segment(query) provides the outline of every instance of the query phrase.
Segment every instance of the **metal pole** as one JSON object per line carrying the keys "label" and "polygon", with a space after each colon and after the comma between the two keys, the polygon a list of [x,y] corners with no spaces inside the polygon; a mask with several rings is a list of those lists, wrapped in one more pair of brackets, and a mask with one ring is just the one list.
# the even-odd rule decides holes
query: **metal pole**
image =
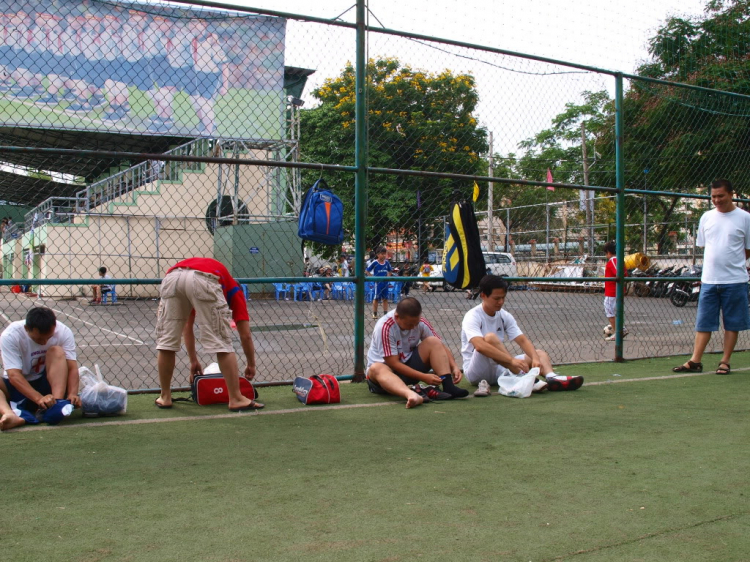
{"label": "metal pole", "polygon": [[[647,256],[647,195],[643,193],[643,234],[642,253]],[[645,167],[644,172],[644,190],[647,190],[647,174],[649,173],[649,169]]]}
{"label": "metal pole", "polygon": [[617,202],[616,209],[616,265],[617,276],[616,291],[616,326],[615,361],[620,362],[624,361],[623,354],[623,343],[622,332],[624,324],[624,294],[625,284],[624,279],[625,269],[624,265],[625,223],[625,205],[623,151],[623,125],[624,121],[623,110],[623,78],[622,74],[615,74],[615,117],[616,149],[615,159],[616,171]]}
{"label": "metal pole", "polygon": [[[495,250],[494,243],[493,218],[494,182],[490,181],[488,183],[488,203],[487,208],[488,212],[487,217],[487,251],[491,252]],[[493,140],[493,133],[489,131],[489,171],[488,173],[490,177],[494,176]]]}
{"label": "metal pole", "polygon": [[[591,199],[592,192],[586,190],[584,194],[586,222],[588,227],[589,234],[588,239],[588,250],[589,256],[593,256],[594,252],[593,231],[593,202]],[[584,180],[584,185],[589,187],[589,169],[587,155],[587,147],[585,129],[585,123],[581,122],[582,153]]]}
{"label": "metal pole", "polygon": [[550,239],[549,241],[550,235],[550,214],[549,203],[547,202],[545,203],[546,211],[546,227],[545,234],[546,232],[545,241],[545,255],[546,263],[549,264],[549,247]]}
{"label": "metal pole", "polygon": [[510,212],[510,208],[506,208],[506,225],[505,248],[505,253],[509,252],[511,247],[510,244],[511,233]]}
{"label": "metal pole", "polygon": [[355,85],[356,89],[355,118],[355,164],[356,168],[355,187],[355,253],[356,257],[355,270],[354,329],[354,343],[355,361],[353,382],[360,382],[364,380],[365,369],[364,352],[365,265],[365,226],[367,218],[367,144],[365,83],[366,73],[366,32],[365,28],[366,0],[356,0],[356,72]]}

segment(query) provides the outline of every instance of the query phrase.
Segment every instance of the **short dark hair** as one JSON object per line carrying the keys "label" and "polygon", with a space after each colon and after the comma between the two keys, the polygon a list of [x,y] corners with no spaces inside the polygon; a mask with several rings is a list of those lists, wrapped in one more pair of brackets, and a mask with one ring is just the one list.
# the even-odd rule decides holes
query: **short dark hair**
{"label": "short dark hair", "polygon": [[107,272],[107,268],[105,267],[100,267],[99,270],[98,270],[101,275],[105,275]]}
{"label": "short dark hair", "polygon": [[500,289],[507,291],[510,283],[503,277],[489,274],[491,275],[486,275],[480,280],[479,285],[480,292],[486,296],[490,296],[495,289]]}
{"label": "short dark hair", "polygon": [[616,252],[616,243],[613,241],[608,241],[604,246],[604,252],[610,254],[615,254]]}
{"label": "short dark hair", "polygon": [[28,330],[36,329],[41,334],[47,334],[54,330],[56,323],[56,317],[54,313],[51,309],[44,307],[34,307],[29,310],[26,316],[25,325]]}
{"label": "short dark hair", "polygon": [[733,187],[730,181],[725,179],[720,178],[715,180],[711,184],[711,189],[716,189],[723,188],[729,193],[733,193],[734,191]]}
{"label": "short dark hair", "polygon": [[422,312],[422,307],[420,302],[415,297],[404,297],[397,305],[395,311],[400,316],[414,318],[420,317]]}
{"label": "short dark hair", "polygon": [[376,251],[377,254],[386,253],[387,251],[387,249],[383,246],[379,246]]}

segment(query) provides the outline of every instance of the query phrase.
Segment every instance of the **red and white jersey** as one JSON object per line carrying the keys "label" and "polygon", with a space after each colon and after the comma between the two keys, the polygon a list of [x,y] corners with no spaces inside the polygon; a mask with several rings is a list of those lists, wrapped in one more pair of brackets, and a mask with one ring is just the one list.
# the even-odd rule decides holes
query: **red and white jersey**
{"label": "red and white jersey", "polygon": [[385,357],[397,356],[402,363],[407,362],[420,342],[426,338],[432,336],[439,337],[438,333],[424,317],[420,317],[420,323],[412,330],[403,330],[399,327],[394,318],[395,309],[379,319],[375,326],[367,357],[367,369],[374,363],[384,363]]}

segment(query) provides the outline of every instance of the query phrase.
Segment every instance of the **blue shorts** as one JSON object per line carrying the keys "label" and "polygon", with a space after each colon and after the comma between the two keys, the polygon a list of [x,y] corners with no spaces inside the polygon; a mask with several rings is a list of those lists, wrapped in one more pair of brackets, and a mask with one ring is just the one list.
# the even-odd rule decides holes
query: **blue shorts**
{"label": "blue shorts", "polygon": [[[32,381],[28,381],[32,388],[43,395],[47,395],[51,394],[51,388],[46,374],[46,370],[43,370],[40,377]],[[28,398],[24,395],[13,386],[9,379],[3,377],[3,381],[7,388],[9,395],[9,402],[21,403]]]}
{"label": "blue shorts", "polygon": [[377,300],[387,300],[388,298],[389,286],[389,282],[378,282],[376,286],[376,291],[374,299]]}
{"label": "blue shorts", "polygon": [[722,285],[702,283],[700,293],[695,328],[696,332],[711,332],[719,330],[719,316],[721,311],[723,318],[724,329],[730,331],[741,331],[750,329],[750,311],[748,307],[748,283],[720,284]]}

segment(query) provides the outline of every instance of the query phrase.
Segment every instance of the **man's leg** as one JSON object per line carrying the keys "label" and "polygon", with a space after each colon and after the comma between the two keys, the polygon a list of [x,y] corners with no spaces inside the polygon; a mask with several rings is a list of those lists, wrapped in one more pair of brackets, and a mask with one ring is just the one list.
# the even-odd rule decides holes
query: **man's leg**
{"label": "man's leg", "polygon": [[721,362],[727,365],[729,365],[731,358],[733,352],[737,342],[738,338],[739,332],[735,331],[731,331],[725,330],[724,342],[723,347],[723,354]]}
{"label": "man's leg", "polygon": [[383,314],[386,314],[388,311],[388,300],[386,299],[382,299],[381,301],[383,310]]}
{"label": "man's leg", "polygon": [[161,392],[160,397],[156,399],[156,405],[164,407],[171,407],[172,403],[171,386],[175,365],[176,352],[169,350],[157,350],[157,362],[159,381]]}
{"label": "man's leg", "polygon": [[0,431],[4,431],[23,425],[26,421],[15,414],[11,408],[8,402],[9,395],[6,387],[1,377],[0,380]]}
{"label": "man's leg", "polygon": [[406,408],[412,408],[423,403],[423,398],[411,389],[387,366],[383,363],[375,363],[368,369],[368,376],[370,380],[376,383],[389,394],[402,397],[406,399]]}
{"label": "man's leg", "polygon": [[233,352],[219,352],[217,355],[217,360],[222,374],[226,382],[229,396],[229,402],[228,407],[233,409],[246,407],[250,406],[252,400],[242,395],[239,386],[239,369],[236,354]]}
{"label": "man's leg", "polygon": [[711,338],[712,332],[700,332],[696,331],[694,341],[694,347],[692,355],[690,360],[694,363],[701,363],[703,354]]}
{"label": "man's leg", "polygon": [[[541,366],[540,367],[540,374],[545,376],[554,372],[549,355],[545,351],[540,349],[536,349],[537,354],[539,357]],[[524,359],[526,360],[530,369],[532,364],[530,356],[525,355]]]}
{"label": "man's leg", "polygon": [[[691,363],[695,365],[699,364],[702,370],[702,356],[711,338],[712,332],[719,329],[720,299],[719,291],[717,285],[703,283],[701,286],[696,317],[694,346],[690,361],[682,366],[687,370],[692,371],[696,370],[689,364]],[[681,368],[677,367],[673,371]]]}
{"label": "man's leg", "polygon": [[424,364],[432,368],[433,372],[442,379],[444,391],[450,394],[455,398],[462,398],[468,396],[468,391],[460,388],[454,384],[450,365],[448,357],[448,350],[439,338],[432,336],[422,341],[418,346],[417,350]]}
{"label": "man's leg", "polygon": [[68,376],[68,367],[64,350],[59,346],[52,346],[47,350],[45,358],[45,367],[47,379],[50,385],[51,393],[55,399],[64,399],[66,395]]}

